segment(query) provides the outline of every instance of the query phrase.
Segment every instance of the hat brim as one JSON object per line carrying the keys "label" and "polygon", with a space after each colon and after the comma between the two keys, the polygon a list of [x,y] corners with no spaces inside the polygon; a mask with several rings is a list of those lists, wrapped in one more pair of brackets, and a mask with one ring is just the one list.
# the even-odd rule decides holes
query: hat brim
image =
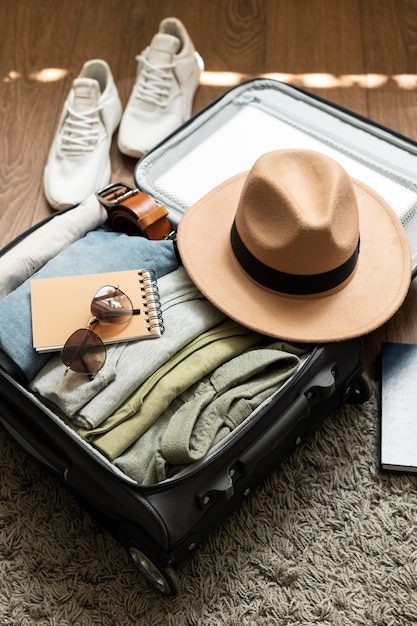
{"label": "hat brim", "polygon": [[411,282],[411,254],[408,240],[400,221],[393,209],[375,192],[359,181],[352,180],[359,208],[360,252],[354,275],[341,289],[316,297],[290,296],[267,289],[255,282],[242,268],[233,253],[230,241],[230,233],[243,185],[248,173],[246,172],[227,180],[207,194],[185,213],[178,227],[178,246],[183,264],[193,282],[210,301],[230,318],[259,333],[296,342],[326,342],[343,340],[363,335],[379,327],[393,315],[404,300]]}

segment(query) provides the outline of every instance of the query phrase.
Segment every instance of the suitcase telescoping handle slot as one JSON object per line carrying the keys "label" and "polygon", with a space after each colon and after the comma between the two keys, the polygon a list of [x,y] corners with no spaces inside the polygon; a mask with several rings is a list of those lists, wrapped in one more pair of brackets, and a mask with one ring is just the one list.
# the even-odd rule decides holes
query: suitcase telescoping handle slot
{"label": "suitcase telescoping handle slot", "polygon": [[[258,440],[254,441],[248,449],[239,456],[239,464],[243,474],[250,475],[258,464],[290,436],[292,432],[297,432],[297,426],[303,420],[309,417],[311,406],[324,399],[331,397],[335,392],[336,365],[332,363],[318,373],[311,381],[307,389],[298,395],[295,400],[270,426],[261,436]],[[296,445],[297,436],[292,444]]]}

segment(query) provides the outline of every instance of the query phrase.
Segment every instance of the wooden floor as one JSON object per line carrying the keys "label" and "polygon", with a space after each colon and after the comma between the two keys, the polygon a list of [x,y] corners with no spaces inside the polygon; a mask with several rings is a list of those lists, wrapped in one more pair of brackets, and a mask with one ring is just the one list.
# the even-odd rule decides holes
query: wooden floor
{"label": "wooden floor", "polygon": [[[42,191],[42,171],[64,100],[83,63],[90,58],[103,58],[110,64],[122,101],[126,102],[133,84],[136,66],[135,56],[148,44],[163,18],[176,15],[185,24],[207,67],[193,105],[196,111],[234,84],[250,77],[267,74],[308,89],[313,92],[371,118],[417,140],[417,0],[9,0],[0,0],[0,248],[50,212]],[[376,375],[376,360],[381,339],[417,341],[416,287],[413,282],[406,303],[390,323],[366,339],[366,358],[370,373]],[[131,181],[135,161],[120,154],[114,141],[112,151],[113,180]]]}

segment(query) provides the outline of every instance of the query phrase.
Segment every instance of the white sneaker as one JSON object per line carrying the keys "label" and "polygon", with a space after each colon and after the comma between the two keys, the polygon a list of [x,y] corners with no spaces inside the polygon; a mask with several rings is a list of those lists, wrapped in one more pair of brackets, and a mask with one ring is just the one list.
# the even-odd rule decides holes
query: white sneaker
{"label": "white sneaker", "polygon": [[135,84],[123,115],[118,134],[118,146],[120,151],[126,155],[139,158],[189,118],[191,114],[194,95],[199,83],[200,75],[204,68],[203,60],[197,52],[183,24],[177,18],[165,18],[160,24],[159,31],[154,36],[150,45],[137,58],[138,64]]}
{"label": "white sneaker", "polygon": [[57,132],[50,150],[44,171],[43,183],[46,199],[53,208],[58,209],[79,203],[102,187],[109,183],[111,176],[110,149],[112,136],[120,121],[122,113],[122,106],[112,74],[107,63],[99,58],[85,63],[79,75],[75,80],[65,103]]}

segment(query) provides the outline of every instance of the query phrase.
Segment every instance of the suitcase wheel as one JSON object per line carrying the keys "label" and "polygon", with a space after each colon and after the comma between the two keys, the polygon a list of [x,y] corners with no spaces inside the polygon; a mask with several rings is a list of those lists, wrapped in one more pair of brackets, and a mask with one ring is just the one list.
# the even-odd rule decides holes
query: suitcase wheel
{"label": "suitcase wheel", "polygon": [[178,586],[176,573],[172,567],[161,567],[156,565],[151,559],[135,546],[129,546],[129,553],[135,564],[146,578],[161,592],[167,595],[176,595],[178,591]]}

